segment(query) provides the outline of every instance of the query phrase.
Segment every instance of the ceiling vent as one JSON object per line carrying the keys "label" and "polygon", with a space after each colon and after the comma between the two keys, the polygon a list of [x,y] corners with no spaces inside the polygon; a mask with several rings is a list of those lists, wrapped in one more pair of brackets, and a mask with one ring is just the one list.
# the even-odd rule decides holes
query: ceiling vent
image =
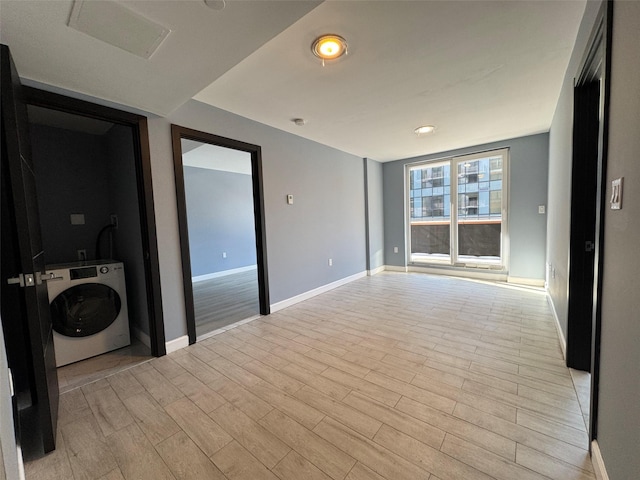
{"label": "ceiling vent", "polygon": [[109,44],[146,59],[150,58],[170,32],[170,30],[132,11],[118,3],[110,0],[95,1],[75,0],[68,26]]}

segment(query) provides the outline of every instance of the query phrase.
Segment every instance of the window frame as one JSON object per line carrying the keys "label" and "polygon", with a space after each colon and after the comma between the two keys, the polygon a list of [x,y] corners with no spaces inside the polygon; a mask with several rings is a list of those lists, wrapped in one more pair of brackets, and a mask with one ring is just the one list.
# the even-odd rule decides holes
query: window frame
{"label": "window frame", "polygon": [[[451,156],[424,161],[410,163],[405,165],[405,191],[406,213],[405,217],[406,261],[407,266],[437,266],[497,270],[508,273],[509,267],[509,183],[509,170],[510,164],[509,147],[468,154]],[[500,257],[499,261],[477,258],[473,259],[459,254],[458,224],[459,220],[458,164],[497,156],[502,156],[501,189],[501,210]],[[411,172],[421,167],[426,168],[432,168],[448,163],[450,182],[449,205],[449,219],[442,220],[449,223],[449,255],[440,258],[436,256],[423,258],[415,257],[411,250],[412,239],[411,192]],[[491,190],[489,190],[489,216],[491,216]],[[491,182],[491,163],[490,163],[487,182]],[[476,203],[479,204],[480,188],[478,188]]]}

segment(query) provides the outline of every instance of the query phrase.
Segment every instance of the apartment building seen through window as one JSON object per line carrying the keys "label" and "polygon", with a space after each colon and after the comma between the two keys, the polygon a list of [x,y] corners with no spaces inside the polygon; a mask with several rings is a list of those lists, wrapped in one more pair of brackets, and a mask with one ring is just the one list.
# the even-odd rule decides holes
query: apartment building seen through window
{"label": "apartment building seen through window", "polygon": [[504,149],[495,151],[463,156],[408,166],[408,195],[409,225],[408,232],[411,242],[409,263],[445,263],[455,265],[484,266],[488,268],[505,268],[507,255],[505,242],[508,150]]}

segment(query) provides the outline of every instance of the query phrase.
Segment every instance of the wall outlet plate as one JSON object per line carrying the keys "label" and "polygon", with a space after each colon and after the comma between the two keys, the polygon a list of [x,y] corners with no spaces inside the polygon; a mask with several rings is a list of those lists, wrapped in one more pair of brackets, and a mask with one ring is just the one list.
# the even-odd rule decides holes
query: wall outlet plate
{"label": "wall outlet plate", "polygon": [[85,218],[84,214],[70,214],[70,221],[71,225],[84,225],[85,223]]}

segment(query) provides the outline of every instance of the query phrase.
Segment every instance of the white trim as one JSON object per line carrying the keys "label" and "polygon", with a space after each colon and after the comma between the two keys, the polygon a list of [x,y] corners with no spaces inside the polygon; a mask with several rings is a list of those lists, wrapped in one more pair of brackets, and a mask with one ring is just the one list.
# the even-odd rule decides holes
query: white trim
{"label": "white trim", "polygon": [[376,268],[372,270],[368,270],[367,273],[368,276],[372,276],[377,274],[385,270],[387,268],[383,265],[381,266]]}
{"label": "white trim", "polygon": [[212,279],[249,271],[257,269],[257,265],[252,265],[248,266],[242,267],[211,273],[192,277],[192,282],[195,283]]}
{"label": "white trim", "polygon": [[407,267],[406,272],[412,272],[425,273],[450,276],[476,279],[499,282],[507,282],[507,274],[497,270],[469,268],[458,268],[449,266],[440,268],[432,266],[422,266],[412,265]]}
{"label": "white trim", "polygon": [[166,349],[166,353],[168,354],[189,346],[189,339],[187,335],[185,335],[169,341],[165,342]]}
{"label": "white trim", "polygon": [[364,271],[314,289],[276,303],[270,305],[271,313],[274,313],[278,311],[326,292],[361,278],[367,276],[366,270]]}
{"label": "white trim", "polygon": [[232,329],[237,327],[248,323],[261,317],[261,315],[255,315],[248,318],[220,328],[196,337],[196,343],[225,332]]}
{"label": "white trim", "polygon": [[512,283],[522,285],[538,287],[544,288],[545,284],[545,279],[537,279],[533,278],[521,277],[508,276],[507,281],[508,283]]}
{"label": "white trim", "polygon": [[597,480],[609,480],[609,477],[607,473],[602,455],[597,440],[593,440],[591,444],[592,459],[592,463],[594,468],[594,472]]}
{"label": "white trim", "polygon": [[144,332],[135,326],[130,327],[132,331],[132,335],[136,338],[147,347],[151,349],[151,343],[149,335]]}
{"label": "white trim", "polygon": [[554,321],[560,342],[561,349],[562,351],[563,357],[566,361],[566,340],[564,334],[560,325],[559,319],[552,297],[547,290],[547,301],[551,309],[553,315]]}
{"label": "white trim", "polygon": [[390,271],[406,273],[408,270],[406,266],[401,266],[385,265],[384,268],[385,271]]}

